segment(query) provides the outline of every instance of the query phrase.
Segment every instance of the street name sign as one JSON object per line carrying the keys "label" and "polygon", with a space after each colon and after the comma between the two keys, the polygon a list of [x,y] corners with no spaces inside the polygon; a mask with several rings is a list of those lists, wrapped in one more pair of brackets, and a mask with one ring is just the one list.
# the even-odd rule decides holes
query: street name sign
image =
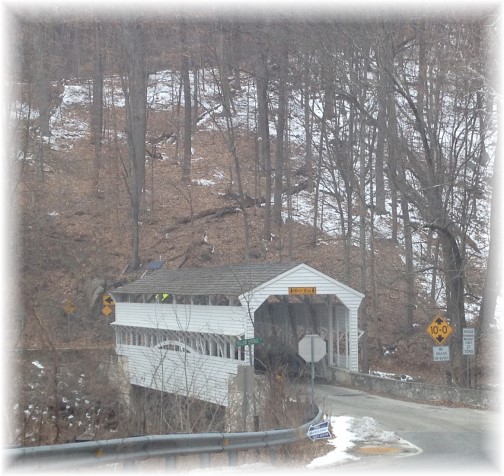
{"label": "street name sign", "polygon": [[329,421],[325,421],[318,424],[310,426],[306,435],[313,441],[321,439],[327,439],[333,437],[329,429]]}
{"label": "street name sign", "polygon": [[440,316],[437,316],[426,329],[427,333],[436,341],[438,345],[442,344],[452,333],[453,329],[450,325],[445,319]]}
{"label": "street name sign", "polygon": [[289,295],[316,295],[316,287],[289,287],[288,290]]}
{"label": "street name sign", "polygon": [[434,361],[450,361],[450,357],[449,346],[434,346],[433,349],[433,355]]}
{"label": "street name sign", "polygon": [[241,346],[260,344],[264,343],[264,342],[263,338],[259,337],[253,337],[255,338],[250,338],[239,340],[235,342],[236,347],[243,347]]}

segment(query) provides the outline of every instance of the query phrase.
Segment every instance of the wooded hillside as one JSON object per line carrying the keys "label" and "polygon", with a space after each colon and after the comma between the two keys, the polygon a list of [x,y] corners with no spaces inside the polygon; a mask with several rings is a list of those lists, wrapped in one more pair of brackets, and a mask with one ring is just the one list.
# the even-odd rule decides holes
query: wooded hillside
{"label": "wooded hillside", "polygon": [[[9,241],[19,271],[10,330],[15,348],[50,348],[113,344],[113,331],[92,294],[101,287],[104,292],[141,275],[151,260],[162,259],[167,267],[210,266],[249,261],[300,260],[367,294],[358,326],[363,330],[361,369],[401,372],[432,381],[467,385],[466,357],[461,354],[462,328],[477,327],[477,383],[488,383],[496,359],[492,345],[500,257],[498,229],[491,220],[499,194],[490,187],[497,170],[496,25],[492,11],[482,11],[477,15],[386,17],[363,21],[335,18],[223,16],[130,12],[119,18],[90,12],[29,15],[21,10],[12,12],[12,65],[8,106],[11,130],[8,157],[11,170],[8,197],[16,205],[15,238]],[[452,360],[449,374],[440,372],[432,361],[432,341],[424,329],[437,314],[444,316],[455,329],[450,341]],[[69,302],[77,308],[67,313]]]}

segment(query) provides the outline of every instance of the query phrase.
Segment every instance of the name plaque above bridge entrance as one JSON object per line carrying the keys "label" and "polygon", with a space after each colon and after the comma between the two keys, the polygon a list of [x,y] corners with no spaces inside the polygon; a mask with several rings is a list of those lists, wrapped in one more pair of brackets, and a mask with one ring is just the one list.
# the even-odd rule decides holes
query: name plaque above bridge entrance
{"label": "name plaque above bridge entrance", "polygon": [[289,287],[288,290],[289,295],[316,295],[316,287]]}

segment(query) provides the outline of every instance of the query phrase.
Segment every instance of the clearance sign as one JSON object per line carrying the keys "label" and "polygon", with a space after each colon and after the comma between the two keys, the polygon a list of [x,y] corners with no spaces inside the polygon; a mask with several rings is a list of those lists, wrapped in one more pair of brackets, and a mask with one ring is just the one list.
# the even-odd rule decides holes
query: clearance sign
{"label": "clearance sign", "polygon": [[315,295],[316,293],[316,287],[289,287],[288,290],[289,295]]}
{"label": "clearance sign", "polygon": [[426,330],[429,335],[438,343],[438,345],[442,344],[452,333],[453,329],[447,321],[441,316],[437,316],[431,323]]}

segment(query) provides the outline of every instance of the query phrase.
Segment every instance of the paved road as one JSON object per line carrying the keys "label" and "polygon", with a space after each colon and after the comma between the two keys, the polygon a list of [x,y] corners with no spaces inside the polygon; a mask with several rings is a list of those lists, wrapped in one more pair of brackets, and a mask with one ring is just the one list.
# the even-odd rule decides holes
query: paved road
{"label": "paved road", "polygon": [[362,457],[359,462],[346,465],[344,471],[391,471],[431,473],[442,476],[453,473],[499,473],[503,471],[502,461],[501,428],[502,420],[500,414],[490,411],[419,404],[386,398],[368,394],[364,392],[331,385],[316,384],[315,389],[315,398],[319,406],[330,416],[343,415],[357,417],[369,416],[377,421],[382,429],[394,432],[420,449],[416,456],[400,457],[383,456],[377,457]]}

